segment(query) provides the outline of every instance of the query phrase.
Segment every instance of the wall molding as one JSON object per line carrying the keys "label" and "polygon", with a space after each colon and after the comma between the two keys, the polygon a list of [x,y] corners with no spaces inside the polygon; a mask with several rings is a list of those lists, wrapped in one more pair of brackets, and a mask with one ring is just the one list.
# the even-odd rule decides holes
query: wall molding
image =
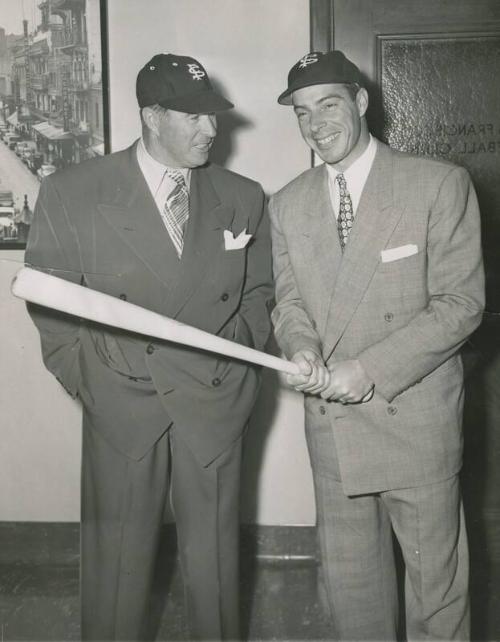
{"label": "wall molding", "polygon": [[[0,522],[0,565],[19,564],[73,566],[79,564],[79,522]],[[311,526],[268,526],[242,524],[241,529],[241,550],[243,558],[266,562],[294,561],[306,564],[317,564],[317,552],[315,528]],[[176,537],[174,524],[165,524],[162,540],[167,555],[176,553]]]}

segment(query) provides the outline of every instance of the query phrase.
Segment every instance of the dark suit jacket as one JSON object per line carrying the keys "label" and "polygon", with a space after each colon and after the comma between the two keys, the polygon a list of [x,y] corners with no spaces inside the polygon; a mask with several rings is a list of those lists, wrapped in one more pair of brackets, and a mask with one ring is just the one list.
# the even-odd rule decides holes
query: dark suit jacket
{"label": "dark suit jacket", "polygon": [[[262,350],[269,335],[268,304],[272,296],[269,231],[262,189],[257,183],[211,164],[191,171],[190,214],[182,259],[178,258],[136,160],[135,145],[129,149],[58,172],[42,182],[25,259],[35,267],[232,340]],[[133,458],[141,458],[173,422],[201,463],[208,464],[242,433],[258,391],[258,369],[189,348],[94,324],[31,305],[29,310],[41,334],[43,356],[46,366],[73,395],[79,394],[84,406],[84,420],[103,434],[115,448]],[[223,231],[228,228],[236,235],[245,229],[254,236],[245,249],[225,251]]]}
{"label": "dark suit jacket", "polygon": [[270,199],[277,306],[272,313],[278,343],[290,358],[298,349],[311,348],[321,353],[326,362],[357,358],[376,385],[372,401],[360,404],[325,403],[312,397],[306,398],[306,422],[313,429],[314,415],[326,407],[335,438],[344,491],[351,495],[426,484],[448,478],[460,469],[462,458],[462,436],[463,374],[458,349],[480,323],[484,304],[484,279],[480,237],[480,217],[474,189],[466,171],[449,163],[397,153],[379,142],[373,165],[364,188],[345,252],[341,251],[329,194],[327,170],[324,165],[306,171]]}

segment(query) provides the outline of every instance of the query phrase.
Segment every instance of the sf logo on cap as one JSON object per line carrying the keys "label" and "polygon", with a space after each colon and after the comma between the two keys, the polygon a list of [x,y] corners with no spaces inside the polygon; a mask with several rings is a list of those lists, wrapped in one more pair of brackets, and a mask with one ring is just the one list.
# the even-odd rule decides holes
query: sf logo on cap
{"label": "sf logo on cap", "polygon": [[307,54],[302,58],[300,59],[299,63],[299,68],[305,68],[309,65],[318,62],[318,58],[317,54]]}
{"label": "sf logo on cap", "polygon": [[192,75],[194,80],[200,80],[206,75],[204,71],[200,68],[198,64],[192,63],[187,65],[189,73]]}

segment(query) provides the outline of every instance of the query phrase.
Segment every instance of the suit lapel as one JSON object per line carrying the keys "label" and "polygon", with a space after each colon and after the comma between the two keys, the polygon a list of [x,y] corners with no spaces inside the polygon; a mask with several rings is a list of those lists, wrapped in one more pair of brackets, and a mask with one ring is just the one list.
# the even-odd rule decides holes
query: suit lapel
{"label": "suit lapel", "polygon": [[336,276],[339,272],[342,255],[335,223],[335,218],[331,202],[328,184],[328,175],[325,164],[312,171],[307,190],[303,191],[304,199],[299,206],[300,216],[296,219],[301,233],[312,246],[314,261],[311,267],[315,268],[323,296],[318,299],[318,308],[316,320],[320,334],[323,333],[326,323],[330,301],[334,289]]}
{"label": "suit lapel", "polygon": [[109,203],[102,203],[97,205],[97,209],[109,224],[144,265],[166,286],[172,289],[176,273],[178,260],[167,231],[159,213],[157,207],[137,162],[135,145],[128,150],[129,154],[126,160],[120,168],[115,179],[116,189]]}
{"label": "suit lapel", "polygon": [[331,355],[362,298],[380,261],[380,252],[386,245],[394,229],[402,214],[402,207],[396,202],[393,186],[397,180],[392,155],[388,147],[378,142],[378,147],[374,162],[363,191],[352,230],[343,255],[330,304],[328,318],[326,324],[324,354],[325,359]]}
{"label": "suit lapel", "polygon": [[193,170],[191,176],[189,212],[189,217],[180,264],[181,273],[172,294],[172,302],[170,307],[171,315],[176,317],[198,288],[202,286],[205,277],[224,251],[224,229],[230,229],[234,218],[234,208],[222,204],[210,178],[210,173],[208,167],[202,167]]}
{"label": "suit lapel", "polygon": [[137,161],[135,144],[127,152],[111,183],[116,186],[108,201],[97,205],[98,211],[137,257],[167,288],[167,295],[163,305],[166,315],[176,317],[203,281],[203,276],[210,270],[210,263],[224,252],[223,230],[231,228],[235,210],[222,204],[210,178],[208,167],[192,170],[190,189],[190,211],[181,261],[177,255]]}

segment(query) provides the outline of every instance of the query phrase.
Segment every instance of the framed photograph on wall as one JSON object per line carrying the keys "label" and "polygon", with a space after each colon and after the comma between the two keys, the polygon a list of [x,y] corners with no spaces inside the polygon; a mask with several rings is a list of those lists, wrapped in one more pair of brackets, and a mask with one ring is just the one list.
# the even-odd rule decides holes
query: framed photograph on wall
{"label": "framed photograph on wall", "polygon": [[68,166],[109,152],[108,122],[106,0],[1,0],[0,12],[0,249],[25,249],[41,180],[46,176]]}

